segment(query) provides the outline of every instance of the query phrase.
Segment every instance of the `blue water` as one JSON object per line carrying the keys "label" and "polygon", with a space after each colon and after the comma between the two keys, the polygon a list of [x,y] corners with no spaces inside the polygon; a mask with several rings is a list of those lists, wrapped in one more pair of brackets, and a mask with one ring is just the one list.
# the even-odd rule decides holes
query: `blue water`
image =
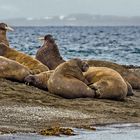
{"label": "blue water", "polygon": [[12,32],[8,33],[8,37],[10,41],[12,47],[16,49],[31,55],[34,55],[41,44],[38,39],[39,36],[43,36],[47,34],[52,34],[56,39],[56,41],[59,47],[61,55],[67,60],[71,58],[78,57],[82,59],[92,59],[107,60],[115,62],[122,64],[126,64],[139,65],[140,67],[140,27],[119,27],[115,26],[117,27],[14,27],[15,31],[16,32]]}

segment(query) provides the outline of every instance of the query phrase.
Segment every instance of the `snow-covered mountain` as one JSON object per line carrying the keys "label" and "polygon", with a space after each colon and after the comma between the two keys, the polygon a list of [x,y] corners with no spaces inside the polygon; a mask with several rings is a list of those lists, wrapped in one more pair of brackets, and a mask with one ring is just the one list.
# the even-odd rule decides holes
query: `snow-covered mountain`
{"label": "snow-covered mountain", "polygon": [[35,18],[31,17],[25,18],[18,18],[14,19],[0,20],[0,22],[5,22],[11,25],[18,26],[140,26],[140,17],[129,17],[111,16],[103,16],[99,15],[81,14],[73,14],[69,15],[66,16],[64,15],[56,16],[48,16],[40,18]]}

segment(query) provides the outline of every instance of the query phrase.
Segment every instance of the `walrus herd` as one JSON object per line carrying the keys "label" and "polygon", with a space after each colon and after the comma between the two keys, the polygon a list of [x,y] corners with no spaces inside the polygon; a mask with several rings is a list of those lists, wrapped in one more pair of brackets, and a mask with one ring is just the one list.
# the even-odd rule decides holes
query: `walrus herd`
{"label": "walrus herd", "polygon": [[11,48],[7,39],[6,34],[6,30],[14,30],[5,23],[0,23],[0,77],[27,83],[29,84],[49,91],[50,93],[58,95],[62,97],[70,99],[79,98],[84,98],[88,97],[93,98],[101,98],[117,100],[124,100],[128,96],[133,96],[133,89],[140,89],[140,75],[137,75],[126,67],[118,64],[106,61],[94,60],[82,60],[77,58],[66,61],[62,58],[60,54],[59,49],[52,35],[47,35],[41,39],[45,42],[37,51],[35,58]]}

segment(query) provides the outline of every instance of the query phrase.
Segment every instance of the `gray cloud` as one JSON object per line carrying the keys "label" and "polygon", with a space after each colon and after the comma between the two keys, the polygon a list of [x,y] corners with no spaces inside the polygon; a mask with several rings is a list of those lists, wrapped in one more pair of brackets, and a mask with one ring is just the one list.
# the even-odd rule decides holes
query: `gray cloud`
{"label": "gray cloud", "polygon": [[20,10],[16,7],[12,5],[6,5],[2,4],[4,5],[0,5],[0,17],[3,18],[8,18],[15,17],[15,16],[19,11]]}

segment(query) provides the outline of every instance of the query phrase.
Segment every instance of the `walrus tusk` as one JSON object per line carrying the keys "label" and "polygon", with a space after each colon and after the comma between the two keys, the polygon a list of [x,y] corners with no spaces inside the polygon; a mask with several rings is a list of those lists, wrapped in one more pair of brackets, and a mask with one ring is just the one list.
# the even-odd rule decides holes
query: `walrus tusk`
{"label": "walrus tusk", "polygon": [[44,40],[44,37],[38,37],[38,40]]}
{"label": "walrus tusk", "polygon": [[14,31],[14,29],[8,26],[4,28],[9,31]]}
{"label": "walrus tusk", "polygon": [[[38,40],[45,40],[45,38],[43,37],[38,37]],[[58,39],[53,39],[56,40]]]}
{"label": "walrus tusk", "polygon": [[29,86],[31,84],[28,82],[24,82],[26,83],[24,84]]}

